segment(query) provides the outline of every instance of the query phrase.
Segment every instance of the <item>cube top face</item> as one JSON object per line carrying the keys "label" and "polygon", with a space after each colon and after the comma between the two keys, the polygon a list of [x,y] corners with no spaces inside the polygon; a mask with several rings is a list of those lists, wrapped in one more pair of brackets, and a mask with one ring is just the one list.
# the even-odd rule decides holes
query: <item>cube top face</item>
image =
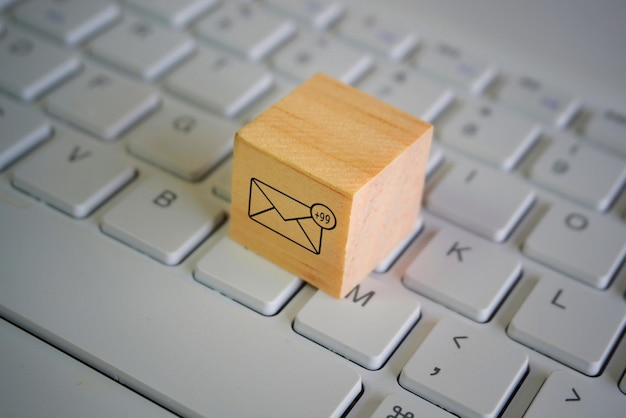
{"label": "cube top face", "polygon": [[263,150],[278,160],[333,188],[340,193],[352,195],[387,166],[399,155],[414,143],[416,139],[432,129],[431,125],[362,92],[322,74],[318,74],[302,84],[293,92],[268,109],[239,131],[239,135],[252,145]]}
{"label": "cube top face", "polygon": [[432,126],[342,83],[318,74],[240,130],[235,137],[230,228],[231,237],[244,246],[335,297],[343,297],[381,261],[412,229],[418,217],[432,132]]}

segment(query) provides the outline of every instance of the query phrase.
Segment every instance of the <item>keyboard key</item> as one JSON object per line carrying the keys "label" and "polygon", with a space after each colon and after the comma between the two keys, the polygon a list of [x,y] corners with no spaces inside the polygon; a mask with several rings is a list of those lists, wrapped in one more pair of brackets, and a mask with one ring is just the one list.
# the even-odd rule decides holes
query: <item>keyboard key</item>
{"label": "keyboard key", "polygon": [[354,84],[373,68],[373,59],[368,54],[362,53],[349,47],[338,40],[327,35],[310,32],[300,32],[295,40],[291,42],[276,53],[273,59],[273,65],[278,71],[299,82],[306,80],[319,72],[323,72],[348,84]]}
{"label": "keyboard key", "polygon": [[[58,218],[51,222],[50,214],[33,205],[29,208],[5,204],[0,202],[0,265],[3,271],[0,298],[3,316],[8,316],[33,333],[43,330],[48,341],[106,375],[115,377],[127,387],[180,416],[239,417],[341,417],[363,390],[360,373],[340,359],[294,333],[285,317],[270,320],[230,301],[224,300],[191,279],[184,268],[167,268],[99,234],[88,225]],[[151,223],[152,229],[168,224]],[[262,376],[261,383],[252,376]],[[177,220],[169,225],[182,225]],[[135,222],[142,217],[132,216]]]}
{"label": "keyboard key", "polygon": [[298,85],[290,81],[281,80],[281,82],[276,84],[268,93],[264,95],[245,110],[238,119],[243,124],[250,122],[265,110],[287,95],[289,93]]}
{"label": "keyboard key", "polygon": [[6,321],[0,319],[0,367],[3,377],[0,393],[0,411],[4,417],[67,417],[88,415],[101,417],[110,416],[126,416],[175,417],[172,414],[104,375]]}
{"label": "keyboard key", "polygon": [[[563,204],[553,204],[526,239],[522,248],[527,255],[553,268],[571,276],[593,287],[602,289],[607,287],[626,253],[626,225],[595,213],[582,210],[574,206]],[[594,252],[590,249],[602,249]]]}
{"label": "keyboard key", "polygon": [[222,164],[210,178],[211,183],[213,184],[212,188],[212,192],[215,196],[223,201],[230,203],[232,194],[231,192],[232,184],[232,158],[230,158]]}
{"label": "keyboard key", "polygon": [[297,315],[294,324],[294,329],[299,333],[366,368],[372,370],[379,370],[420,316],[420,304],[414,295],[404,289],[398,280],[368,276],[340,301],[318,290]]}
{"label": "keyboard key", "polygon": [[277,15],[270,14],[256,3],[234,2],[225,3],[219,10],[213,12],[194,27],[198,36],[229,50],[251,61],[259,62],[265,58],[278,47],[294,35],[296,28],[293,22]]}
{"label": "keyboard key", "polygon": [[104,215],[101,226],[104,232],[134,248],[167,265],[174,265],[180,262],[222,222],[224,214],[210,199],[210,191],[199,192],[198,187],[192,188],[168,178],[154,176],[142,182]]}
{"label": "keyboard key", "polygon": [[535,197],[533,191],[525,184],[512,177],[474,165],[460,163],[453,166],[441,181],[434,186],[426,195],[426,206],[429,210],[465,227],[480,235],[497,242],[505,240],[533,203]]}
{"label": "keyboard key", "polygon": [[556,370],[550,374],[525,414],[524,418],[564,417],[573,418],[586,418],[601,415],[605,417],[618,417],[622,415],[626,406],[626,398],[611,388],[605,388],[599,383],[564,370]]}
{"label": "keyboard key", "polygon": [[304,283],[300,279],[241,246],[233,241],[225,234],[211,247],[207,253],[199,262],[194,272],[194,278],[199,282],[220,292],[242,304],[264,315],[275,315]]}
{"label": "keyboard key", "polygon": [[431,418],[453,418],[453,416],[444,410],[418,397],[395,394],[392,394],[387,396],[374,412],[371,418],[412,418],[421,416]]}
{"label": "keyboard key", "polygon": [[114,139],[157,107],[159,103],[159,99],[155,92],[146,86],[135,83],[104,70],[91,66],[84,69],[81,73],[62,88],[49,95],[45,101],[48,111],[58,117],[103,139]]}
{"label": "keyboard key", "polygon": [[273,87],[274,81],[272,74],[266,71],[263,67],[247,63],[209,49],[201,49],[194,58],[167,78],[165,82],[165,87],[172,92],[187,100],[225,117],[233,117],[257,100]]}
{"label": "keyboard key", "polygon": [[38,110],[21,104],[0,96],[0,132],[2,132],[2,136],[0,136],[0,170],[4,169],[5,167],[44,139],[49,136],[51,129],[49,123]]}
{"label": "keyboard key", "polygon": [[608,108],[593,113],[587,120],[583,129],[583,134],[590,139],[612,151],[616,152],[623,157],[626,157],[626,112],[609,109]]}
{"label": "keyboard key", "polygon": [[507,331],[510,337],[587,375],[594,376],[600,372],[620,335],[626,321],[626,307],[622,299],[609,297],[602,293],[564,277],[551,276],[541,278],[535,286],[509,324]]}
{"label": "keyboard key", "polygon": [[580,105],[579,100],[559,91],[553,89],[532,78],[523,76],[507,81],[500,89],[497,98],[513,105],[528,115],[536,118],[543,122],[549,123],[561,127],[567,126],[574,116],[579,111]]}
{"label": "keyboard key", "polygon": [[128,134],[128,147],[132,153],[181,177],[188,180],[198,180],[216,166],[232,149],[233,136],[240,126],[232,122],[201,111],[195,108],[167,98],[159,110],[146,121]]}
{"label": "keyboard key", "polygon": [[159,77],[190,54],[194,50],[195,45],[192,39],[178,32],[170,31],[159,26],[127,15],[123,21],[91,43],[88,50],[99,59],[128,72],[139,78],[151,81]]}
{"label": "keyboard key", "polygon": [[442,142],[504,170],[512,170],[536,141],[540,132],[539,125],[486,101],[465,101],[455,103],[454,107],[439,121],[437,136]]}
{"label": "keyboard key", "polygon": [[450,89],[427,78],[416,72],[400,66],[379,66],[358,85],[360,89],[388,103],[424,120],[431,122],[449,106],[454,98],[454,92]]}
{"label": "keyboard key", "polygon": [[414,393],[453,413],[469,418],[496,418],[521,381],[528,367],[528,358],[522,350],[490,333],[478,330],[462,322],[450,319],[442,319],[433,328],[402,370],[399,381],[402,386]]}
{"label": "keyboard key", "polygon": [[13,9],[13,13],[18,20],[55,38],[66,45],[75,46],[80,44],[111,23],[120,15],[120,9],[118,5],[112,2],[107,2],[99,0],[42,0],[23,2]]}
{"label": "keyboard key", "polygon": [[417,47],[418,37],[415,31],[413,22],[407,21],[400,16],[391,14],[388,8],[380,8],[367,11],[362,8],[351,10],[338,26],[342,35],[351,42],[395,61],[401,61]]}
{"label": "keyboard key", "polygon": [[623,159],[588,145],[570,136],[558,135],[550,144],[548,148],[529,169],[529,177],[546,188],[570,198],[577,202],[594,209],[601,211],[607,210],[621,189],[626,179],[626,163]]}
{"label": "keyboard key", "polygon": [[124,0],[128,5],[145,14],[150,17],[155,18],[175,28],[184,28],[203,14],[218,4],[218,0],[179,0],[175,1],[167,0]]}
{"label": "keyboard key", "polygon": [[135,169],[117,154],[97,143],[96,140],[65,128],[57,127],[53,138],[44,146],[18,165],[14,172],[13,181],[15,186],[42,200],[73,217],[82,218],[87,216],[134,177]]}
{"label": "keyboard key", "polygon": [[485,322],[489,320],[521,273],[521,263],[513,254],[506,252],[497,245],[464,231],[448,228],[438,232],[408,267],[404,276],[404,285],[478,322]]}
{"label": "keyboard key", "polygon": [[432,46],[426,46],[420,50],[416,57],[415,62],[418,68],[431,76],[453,84],[474,94],[481,94],[489,84],[494,80],[496,73],[494,67],[481,59],[448,44],[440,43]]}
{"label": "keyboard key", "polygon": [[334,25],[343,15],[345,11],[345,7],[339,2],[331,0],[269,0],[269,5],[301,21],[316,29],[327,29]]}
{"label": "keyboard key", "polygon": [[0,88],[1,88],[23,100],[31,101],[37,98],[43,93],[78,70],[81,62],[71,53],[60,48],[43,42],[24,31],[11,27],[6,29],[0,39],[0,61],[2,65],[0,69]]}

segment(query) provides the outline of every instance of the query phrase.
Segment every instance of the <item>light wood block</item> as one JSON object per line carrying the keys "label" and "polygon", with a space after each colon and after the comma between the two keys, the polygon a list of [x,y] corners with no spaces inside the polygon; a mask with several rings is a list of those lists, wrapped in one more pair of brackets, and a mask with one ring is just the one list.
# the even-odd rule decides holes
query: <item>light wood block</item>
{"label": "light wood block", "polygon": [[429,124],[325,75],[317,74],[237,132],[235,137],[230,232],[234,240],[322,290],[336,297],[343,297],[352,289],[397,245],[410,233],[418,218],[433,127]]}

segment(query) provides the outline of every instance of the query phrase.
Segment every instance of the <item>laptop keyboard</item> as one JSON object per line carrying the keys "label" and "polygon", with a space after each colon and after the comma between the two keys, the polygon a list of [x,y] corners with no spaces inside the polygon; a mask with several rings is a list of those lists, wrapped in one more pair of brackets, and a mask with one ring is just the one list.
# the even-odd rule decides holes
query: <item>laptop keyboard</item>
{"label": "laptop keyboard", "polygon": [[[128,0],[122,3],[91,0],[44,1],[0,1],[0,245],[0,317],[46,342],[35,373],[44,373],[52,363],[79,361],[57,373],[60,379],[71,379],[70,368],[86,365],[129,389],[151,416],[160,407],[181,416],[278,416],[469,417],[620,416],[626,404],[626,345],[622,340],[626,317],[624,259],[626,255],[626,117],[622,111],[593,105],[526,75],[498,71],[497,57],[488,58],[418,34],[419,21],[355,2],[349,8],[330,0],[273,0],[250,2]],[[412,235],[342,300],[335,300],[228,239],[232,138],[236,130],[317,71],[323,71],[436,125],[421,218]],[[41,349],[42,344],[2,320],[4,368]],[[12,393],[30,392],[33,381],[16,375]],[[3,398],[17,409],[28,407],[15,398]],[[9,340],[39,350],[11,348]],[[126,403],[95,401],[99,408]]]}

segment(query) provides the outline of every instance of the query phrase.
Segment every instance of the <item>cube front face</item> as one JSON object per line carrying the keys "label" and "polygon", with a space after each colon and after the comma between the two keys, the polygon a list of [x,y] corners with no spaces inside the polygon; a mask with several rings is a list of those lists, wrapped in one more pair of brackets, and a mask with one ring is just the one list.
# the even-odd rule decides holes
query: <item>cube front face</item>
{"label": "cube front face", "polygon": [[299,87],[238,132],[235,139],[231,212],[231,237],[238,242],[315,286],[336,297],[343,297],[370,272],[381,259],[410,232],[418,216],[432,131],[432,126],[323,75],[317,75]]}
{"label": "cube front face", "polygon": [[347,233],[349,225],[350,200],[312,180],[305,174],[277,161],[261,151],[254,148],[237,136],[235,140],[235,159],[233,165],[233,183],[230,230],[232,238],[248,248],[317,287],[324,289],[331,294],[338,295],[345,261],[345,244],[341,238]]}

